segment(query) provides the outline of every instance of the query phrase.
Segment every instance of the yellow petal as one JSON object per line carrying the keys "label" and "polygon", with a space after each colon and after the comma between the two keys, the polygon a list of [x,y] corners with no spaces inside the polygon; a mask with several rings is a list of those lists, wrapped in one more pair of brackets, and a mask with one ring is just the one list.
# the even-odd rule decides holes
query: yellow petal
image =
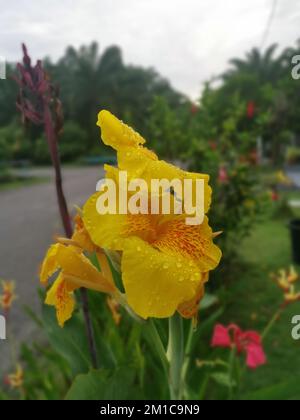
{"label": "yellow petal", "polygon": [[57,260],[57,253],[60,246],[60,244],[55,244],[50,247],[43,261],[40,273],[40,279],[41,283],[46,284],[48,280],[60,267]]}
{"label": "yellow petal", "polygon": [[142,178],[150,185],[152,179],[167,179],[170,181],[176,178],[181,180],[188,179],[196,180],[197,179],[203,179],[205,186],[205,212],[208,212],[211,202],[211,189],[208,184],[209,180],[209,176],[205,174],[201,174],[188,172],[157,158],[156,154],[146,148],[139,146],[145,143],[145,140],[131,128],[118,119],[108,111],[101,111],[98,116],[98,124],[101,128],[103,141],[106,145],[110,145],[118,151],[118,166],[120,170],[128,171],[128,179],[137,178]]}
{"label": "yellow petal", "polygon": [[289,290],[290,286],[290,283],[286,280],[288,279],[283,278],[279,278],[278,281],[278,286],[283,290]]}
{"label": "yellow petal", "polygon": [[208,273],[203,273],[202,275],[202,279],[194,296],[191,300],[184,302],[183,303],[179,305],[178,310],[182,317],[187,318],[193,318],[197,316],[199,308],[199,304],[204,295],[204,285],[208,280]]}
{"label": "yellow petal", "polygon": [[119,325],[122,317],[119,311],[120,307],[120,304],[112,297],[108,296],[106,301],[108,306],[110,310],[114,321],[117,326]]}
{"label": "yellow petal", "polygon": [[113,250],[122,250],[123,245],[122,231],[126,222],[126,215],[112,214],[104,214],[106,215],[99,214],[96,207],[98,199],[101,193],[94,193],[86,203],[83,210],[83,218],[85,226],[93,242],[100,247],[107,248]]}
{"label": "yellow petal", "polygon": [[55,306],[58,323],[62,328],[65,322],[70,319],[74,310],[75,305],[75,301],[73,295],[73,293],[68,290],[67,284],[62,274],[60,274],[47,293],[45,303],[48,305]]}
{"label": "yellow petal", "polygon": [[2,282],[2,286],[3,292],[0,296],[0,307],[6,311],[10,309],[12,305],[12,304],[17,298],[16,294],[15,293],[15,283],[12,281],[7,281],[3,280]]}
{"label": "yellow petal", "polygon": [[103,250],[99,250],[96,254],[101,270],[101,271],[103,275],[106,279],[108,281],[113,285],[114,285],[114,281],[112,273],[108,259],[106,255]]}
{"label": "yellow petal", "polygon": [[146,148],[142,147],[136,148],[131,147],[127,147],[118,151],[118,167],[120,170],[127,171],[129,179],[136,178],[142,178],[144,174],[145,174],[147,170],[147,166],[152,162],[158,161],[158,158],[155,153]]}
{"label": "yellow petal", "polygon": [[146,148],[128,148],[127,149],[123,149],[118,152],[118,166],[120,170],[127,171],[128,179],[139,178],[144,180],[148,183],[149,193],[151,190],[151,180],[156,179],[160,180],[165,179],[172,181],[173,179],[177,179],[181,181],[183,186],[184,179],[193,181],[193,198],[192,196],[193,203],[195,203],[196,187],[196,180],[204,180],[204,207],[205,213],[207,213],[211,204],[211,199],[212,191],[209,185],[209,176],[205,174],[189,172],[183,170],[173,165],[162,160],[158,160],[156,156]]}
{"label": "yellow petal", "polygon": [[128,302],[129,306],[142,318],[155,317],[160,318],[172,316],[180,304],[193,298],[198,290],[199,284],[202,279],[202,275],[195,263],[161,252],[139,238],[133,237],[125,241],[122,262],[122,276]]}
{"label": "yellow petal", "polygon": [[137,133],[130,127],[125,124],[114,116],[109,111],[103,110],[98,115],[98,120],[97,124],[101,129],[101,136],[104,143],[105,144],[110,146],[117,150],[123,147],[127,147],[129,146],[136,147],[141,144],[145,144],[145,139]]}
{"label": "yellow petal", "polygon": [[289,283],[293,283],[297,281],[299,278],[299,276],[293,265],[291,265],[287,280],[288,280]]}
{"label": "yellow petal", "polygon": [[106,293],[112,293],[116,290],[115,286],[100,273],[92,263],[84,255],[77,252],[71,247],[66,247],[61,244],[57,253],[57,260],[65,276],[69,276],[76,285],[80,287],[85,287],[100,291]]}
{"label": "yellow petal", "polygon": [[20,364],[17,364],[16,368],[16,372],[8,375],[7,377],[9,385],[13,388],[18,388],[22,387],[23,384],[24,374],[22,367]]}
{"label": "yellow petal", "polygon": [[72,236],[72,240],[79,245],[82,249],[87,251],[91,253],[96,251],[97,247],[92,241],[89,234],[86,229],[82,219],[78,214],[75,219],[75,230]]}
{"label": "yellow petal", "polygon": [[283,296],[285,297],[285,302],[288,303],[293,303],[299,301],[300,301],[300,292],[296,293],[297,292],[289,292],[291,293],[287,293]]}
{"label": "yellow petal", "polygon": [[158,248],[163,252],[178,257],[186,258],[188,260],[192,260],[199,268],[201,272],[207,272],[214,269],[219,263],[222,255],[221,251],[213,242],[213,232],[209,226],[207,217],[205,217],[204,222],[200,225],[186,225],[185,220],[180,217],[168,221],[160,226],[160,233],[157,240],[152,243],[153,246]]}
{"label": "yellow petal", "polygon": [[10,294],[14,293],[15,289],[15,285],[14,281],[1,280],[3,281],[1,281],[3,292],[6,293],[12,293]]}

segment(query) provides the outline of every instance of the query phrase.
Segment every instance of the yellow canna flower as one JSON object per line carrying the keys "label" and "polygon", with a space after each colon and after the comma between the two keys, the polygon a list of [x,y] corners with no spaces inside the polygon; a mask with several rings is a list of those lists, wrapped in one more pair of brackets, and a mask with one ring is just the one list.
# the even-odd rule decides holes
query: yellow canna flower
{"label": "yellow canna flower", "polygon": [[[76,289],[83,287],[105,293],[114,295],[117,291],[109,267],[106,256],[103,251],[94,245],[91,241],[80,219],[76,217],[76,226],[74,234],[71,240],[61,239],[61,243],[57,243],[51,246],[48,251],[43,262],[40,273],[40,280],[45,285],[53,274],[58,273],[57,277],[47,294],[45,303],[56,308],[58,323],[62,327],[67,320],[71,318],[75,305],[75,301],[73,293]],[[100,273],[96,268],[84,254],[84,251],[95,252],[102,271]]]}
{"label": "yellow canna flower", "polygon": [[284,296],[286,305],[287,304],[293,303],[299,301],[300,301],[300,292],[297,292],[297,294],[294,290],[287,293]]}
{"label": "yellow canna flower", "polygon": [[[208,277],[207,273],[218,265],[221,257],[221,251],[213,242],[214,235],[206,217],[201,225],[186,225],[183,215],[145,214],[98,214],[95,204],[101,193],[96,193],[86,203],[83,210],[83,221],[92,240],[98,247],[121,252],[121,264],[122,278],[128,304],[134,312],[143,318],[154,317],[160,318],[172,316],[177,309],[184,316],[194,317],[195,309],[204,292],[204,285]],[[142,178],[150,187],[151,179],[166,179],[170,181],[174,179],[203,179],[205,187],[205,213],[209,210],[211,199],[211,189],[208,184],[209,179],[207,175],[186,172],[164,161],[159,160],[155,154],[144,147],[145,140],[138,134],[107,111],[100,111],[97,125],[101,126],[103,142],[117,150],[118,158],[118,168],[106,167],[106,177],[116,179],[119,170],[126,171],[129,178]]]}
{"label": "yellow canna flower", "polygon": [[283,270],[279,270],[279,274],[277,278],[276,279],[278,286],[283,290],[289,290],[290,286],[287,276],[287,275],[286,271],[282,269]]}
{"label": "yellow canna flower", "polygon": [[276,175],[277,182],[282,185],[289,186],[293,185],[293,181],[281,170],[277,172]]}
{"label": "yellow canna flower", "polygon": [[279,270],[278,274],[272,275],[272,278],[274,278],[277,284],[284,292],[284,301],[285,305],[293,303],[300,300],[300,292],[296,291],[294,283],[298,281],[299,280],[299,276],[294,267],[295,266],[291,266],[289,270],[287,270],[283,269]]}
{"label": "yellow canna flower", "polygon": [[299,276],[295,269],[296,268],[292,265],[291,264],[290,270],[288,274],[287,279],[289,283],[293,283],[299,280]]}
{"label": "yellow canna flower", "polygon": [[23,386],[24,378],[24,372],[21,365],[19,364],[17,364],[16,368],[16,372],[11,374],[7,375],[5,379],[5,383],[6,383],[12,388],[20,388]]}
{"label": "yellow canna flower", "polygon": [[9,311],[11,307],[14,300],[16,300],[17,296],[15,294],[15,285],[13,281],[4,281],[3,279],[2,284],[2,293],[0,296],[0,304],[1,308],[5,311]]}

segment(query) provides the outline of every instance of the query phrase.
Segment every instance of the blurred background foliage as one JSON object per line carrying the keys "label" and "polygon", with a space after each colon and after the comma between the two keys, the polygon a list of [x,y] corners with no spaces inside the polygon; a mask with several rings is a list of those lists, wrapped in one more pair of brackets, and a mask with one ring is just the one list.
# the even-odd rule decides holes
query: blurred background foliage
{"label": "blurred background foliage", "polygon": [[[279,54],[274,44],[262,52],[254,47],[243,59],[232,59],[228,71],[207,83],[198,102],[194,103],[184,95],[174,90],[167,80],[162,77],[153,69],[124,64],[120,48],[116,46],[109,47],[100,56],[98,46],[95,42],[88,46],[83,46],[77,50],[70,46],[62,58],[55,63],[46,57],[44,64],[51,77],[60,88],[66,124],[65,128],[66,134],[61,136],[62,161],[71,161],[86,155],[97,155],[110,152],[99,149],[103,146],[94,142],[98,135],[98,130],[95,124],[95,117],[99,109],[108,109],[129,124],[135,127],[161,155],[173,159],[184,159],[196,149],[200,155],[209,141],[216,141],[225,136],[229,138],[232,145],[241,152],[247,153],[256,146],[256,137],[261,136],[264,140],[264,146],[274,163],[279,163],[285,158],[290,161],[298,158],[298,149],[294,142],[300,132],[299,114],[300,104],[299,93],[291,74],[291,58],[299,52],[299,43]],[[41,134],[37,128],[27,128],[24,133],[19,132],[20,124],[16,119],[15,104],[17,89],[15,82],[8,79],[0,90],[0,142],[1,160],[29,159],[42,164],[46,163],[46,157],[40,140]],[[11,75],[15,72],[14,65],[9,65],[7,74]]]}

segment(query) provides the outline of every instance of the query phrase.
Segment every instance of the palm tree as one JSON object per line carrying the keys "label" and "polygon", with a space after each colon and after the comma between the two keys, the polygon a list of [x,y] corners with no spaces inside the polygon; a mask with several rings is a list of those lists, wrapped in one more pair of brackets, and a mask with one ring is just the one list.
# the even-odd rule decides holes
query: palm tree
{"label": "palm tree", "polygon": [[277,44],[272,44],[262,53],[258,48],[254,48],[246,54],[246,58],[244,59],[234,58],[230,60],[230,64],[234,67],[222,75],[223,80],[225,81],[242,73],[245,74],[250,74],[256,77],[259,83],[265,83],[269,82],[274,84],[280,75],[281,63],[281,57],[277,58],[274,58],[274,54],[278,46]]}

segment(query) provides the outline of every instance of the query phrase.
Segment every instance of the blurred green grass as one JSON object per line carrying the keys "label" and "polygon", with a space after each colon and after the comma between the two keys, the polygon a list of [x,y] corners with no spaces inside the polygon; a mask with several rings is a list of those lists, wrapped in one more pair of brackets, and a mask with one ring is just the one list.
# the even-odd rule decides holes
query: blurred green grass
{"label": "blurred green grass", "polygon": [[[244,329],[251,329],[262,331],[272,316],[278,309],[282,301],[282,293],[270,278],[270,273],[282,268],[288,268],[292,262],[290,239],[286,220],[275,221],[271,220],[256,227],[249,238],[245,240],[241,247],[241,256],[245,261],[248,267],[240,277],[233,282],[231,291],[234,298],[225,313],[222,322],[227,323],[234,322],[238,324]],[[252,391],[259,388],[269,386],[290,379],[295,373],[300,372],[300,341],[294,341],[291,336],[291,319],[296,314],[300,314],[300,301],[287,307],[283,315],[271,331],[264,344],[268,360],[268,364],[254,371],[247,371],[244,383],[244,392]],[[300,398],[300,383],[299,389],[295,391],[295,397]]]}
{"label": "blurred green grass", "polygon": [[35,185],[48,182],[49,180],[48,178],[44,177],[36,177],[38,178],[23,179],[13,180],[8,182],[2,183],[0,183],[0,192],[14,189],[19,188]]}

